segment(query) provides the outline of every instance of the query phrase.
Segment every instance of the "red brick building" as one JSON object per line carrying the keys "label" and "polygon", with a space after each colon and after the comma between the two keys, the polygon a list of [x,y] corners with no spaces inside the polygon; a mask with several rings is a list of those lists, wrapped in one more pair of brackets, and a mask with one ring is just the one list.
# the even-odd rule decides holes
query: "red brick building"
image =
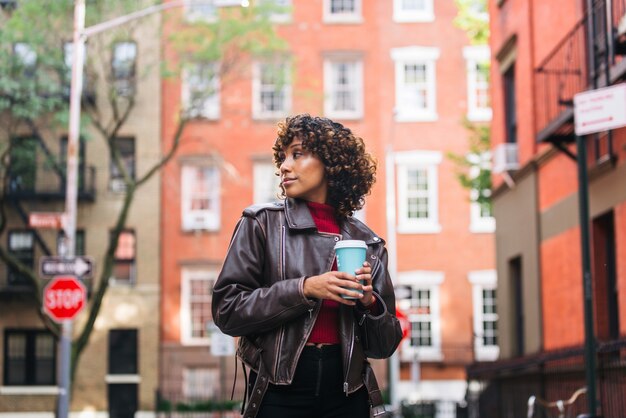
{"label": "red brick building", "polygon": [[[529,396],[534,395],[551,401],[569,398],[577,389],[586,386],[583,356],[585,337],[577,159],[579,155],[575,142],[573,97],[576,93],[623,83],[626,70],[626,63],[623,59],[626,3],[622,0],[554,2],[499,0],[490,2],[492,64],[491,69],[493,113],[492,140],[494,155],[494,212],[497,220],[496,247],[499,288],[498,296],[501,360],[491,365],[474,365],[469,373],[472,380],[489,382],[480,403],[482,416],[505,416],[524,412]],[[626,131],[622,128],[584,136],[588,177],[591,273],[594,326],[598,354],[596,376],[598,411],[602,416],[622,416],[626,408],[624,379],[617,377],[621,366],[618,353],[624,349],[626,329],[626,186]],[[587,411],[588,398],[583,395],[572,408],[572,413]]]}
{"label": "red brick building", "polygon": [[[184,73],[182,78],[163,81],[163,150],[167,149],[176,127],[176,115],[203,82],[219,86],[217,93],[205,101],[199,118],[186,125],[178,154],[162,173],[162,311],[161,390],[165,394],[187,398],[218,396],[219,360],[210,356],[210,337],[204,327],[210,319],[210,288],[219,271],[235,224],[245,206],[274,199],[277,181],[270,160],[277,122],[287,115],[306,112],[340,121],[359,135],[379,161],[377,183],[359,215],[389,243],[400,306],[408,315],[412,330],[399,352],[399,382],[394,380],[397,399],[434,403],[440,416],[455,416],[455,403],[465,398],[465,366],[474,360],[494,360],[498,354],[495,301],[496,277],[494,269],[493,217],[483,209],[470,203],[470,193],[459,185],[448,153],[465,154],[468,148],[468,133],[461,123],[464,117],[481,124],[491,119],[484,63],[489,61],[489,48],[469,46],[465,33],[452,24],[457,12],[454,1],[390,1],[282,0],[289,10],[274,16],[279,33],[289,42],[289,52],[269,60],[253,60],[245,76],[222,82]],[[380,381],[387,387],[386,363],[378,362]],[[212,9],[195,10],[196,17],[212,19]],[[169,63],[178,59],[166,42],[165,58]],[[232,380],[232,358],[228,363],[228,385]],[[174,28],[166,24],[165,41]]]}

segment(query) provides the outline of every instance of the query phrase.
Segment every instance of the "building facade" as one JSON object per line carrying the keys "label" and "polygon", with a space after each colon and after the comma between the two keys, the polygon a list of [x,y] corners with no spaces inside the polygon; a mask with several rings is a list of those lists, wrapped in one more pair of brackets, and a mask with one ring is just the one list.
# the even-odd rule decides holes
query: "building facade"
{"label": "building facade", "polygon": [[[111,275],[102,279],[105,258],[110,238],[127,195],[127,190],[102,133],[92,124],[86,124],[79,149],[76,255],[93,257],[95,268],[91,277],[83,280],[88,290],[88,305],[74,322],[74,340],[83,328],[101,280],[108,280],[108,287],[92,332],[75,370],[70,411],[88,416],[133,417],[137,411],[153,410],[158,373],[160,278],[159,250],[160,234],[160,185],[157,175],[138,187],[116,250]],[[158,68],[160,60],[160,16],[151,16],[133,29],[91,38],[87,46],[87,66],[83,98],[83,113],[97,112],[101,122],[114,120],[110,103],[111,95],[116,95],[123,110],[126,98],[135,100],[135,106],[113,139],[123,165],[130,179],[139,179],[160,160],[160,75],[158,71],[146,72],[146,68]],[[46,115],[23,128],[10,135],[2,131],[2,149],[11,144],[3,192],[6,226],[0,236],[1,246],[39,276],[42,287],[52,278],[38,275],[41,257],[58,255],[62,250],[62,234],[60,229],[36,229],[29,226],[29,215],[38,212],[62,213],[65,209],[65,164],[67,152],[66,124],[59,128]],[[57,340],[43,323],[41,309],[33,296],[33,286],[25,275],[2,262],[0,268],[0,417],[53,417],[57,407],[59,354]],[[26,42],[15,42],[13,49],[15,58],[36,77],[54,52]],[[72,43],[58,43],[63,52],[69,78]],[[14,1],[14,10],[3,3],[1,13],[18,13],[23,4]],[[65,34],[55,34],[61,39],[71,40],[71,30]],[[69,82],[61,92],[67,101]],[[12,116],[3,113],[3,123]],[[71,8],[67,21],[71,23]]]}
{"label": "building facade", "polygon": [[[584,135],[583,149],[577,149],[574,113],[574,97],[577,93],[624,83],[624,27],[626,4],[622,1],[575,1],[555,3],[536,1],[499,0],[490,2],[493,106],[492,140],[494,157],[494,212],[499,227],[496,233],[496,262],[499,281],[498,295],[501,360],[491,365],[476,365],[469,369],[470,379],[485,383],[480,401],[480,416],[498,416],[523,413],[531,395],[548,400],[568,399],[580,388],[592,389],[586,382],[585,371],[594,370],[598,417],[624,415],[624,380],[617,377],[621,366],[618,353],[623,350],[626,321],[624,283],[626,279],[625,248],[625,151],[626,131],[620,128]],[[589,224],[590,269],[587,292],[583,291],[583,259],[581,222]],[[585,332],[591,328],[584,323],[592,314],[595,368],[584,362]],[[583,394],[570,408],[570,413],[591,412],[588,396]],[[588,194],[589,218],[581,221],[579,195]],[[580,181],[578,159],[585,160],[588,178]],[[586,316],[583,302],[587,296],[593,307]]]}
{"label": "building facade", "polygon": [[[239,76],[223,80],[214,75],[220,63],[199,62],[183,70],[181,77],[163,80],[162,151],[168,150],[178,128],[177,116],[202,89],[213,88],[182,133],[180,147],[174,160],[165,169],[161,187],[162,275],[160,391],[163,400],[189,402],[204,398],[221,399],[223,382],[231,383],[235,372],[232,358],[211,357],[211,291],[237,220],[246,206],[276,199],[278,179],[270,158],[277,122],[289,115],[305,112],[338,120],[360,135],[379,162],[376,185],[358,216],[388,241],[394,282],[398,289],[398,306],[408,317],[410,332],[398,352],[399,372],[395,388],[396,396],[408,402],[430,404],[440,417],[455,416],[456,403],[464,400],[466,388],[465,366],[475,360],[495,360],[499,350],[495,297],[497,285],[494,260],[494,222],[488,209],[471,203],[470,192],[459,185],[449,153],[464,155],[468,150],[468,131],[461,125],[464,118],[479,124],[489,123],[491,116],[486,72],[490,54],[488,47],[470,45],[465,33],[452,23],[458,11],[453,1],[387,1],[285,0],[273,2],[287,8],[272,15],[279,34],[289,43],[288,51],[269,58],[254,58]],[[219,19],[220,8],[185,9],[189,21]],[[167,40],[177,27],[165,25],[165,61],[175,64],[179,58]],[[381,385],[387,386],[386,363],[376,362]],[[238,380],[234,398],[242,399],[243,379]]]}

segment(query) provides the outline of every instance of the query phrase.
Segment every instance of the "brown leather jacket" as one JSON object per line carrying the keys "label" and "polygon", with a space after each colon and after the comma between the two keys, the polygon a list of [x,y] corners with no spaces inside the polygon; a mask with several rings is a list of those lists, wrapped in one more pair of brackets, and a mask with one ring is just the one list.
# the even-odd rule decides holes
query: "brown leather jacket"
{"label": "brown leather jacket", "polygon": [[374,316],[366,309],[341,305],[338,324],[343,356],[344,378],[344,391],[349,395],[363,386],[363,371],[365,358],[387,358],[394,352],[402,337],[401,328],[395,314],[395,299],[393,286],[387,270],[387,254],[383,241],[361,222],[351,217],[341,222],[341,235],[318,232],[305,202],[288,198],[284,202],[252,206],[245,210],[235,229],[227,255],[213,291],[212,310],[215,323],[225,334],[240,336],[237,355],[249,367],[259,374],[245,412],[245,417],[255,417],[268,384],[283,385],[291,384],[299,358],[314,324],[321,306],[321,300],[305,298],[302,286],[306,277],[321,274],[331,270],[335,256],[333,246],[341,239],[358,239],[367,242],[367,259],[372,266],[373,287],[380,313]]}

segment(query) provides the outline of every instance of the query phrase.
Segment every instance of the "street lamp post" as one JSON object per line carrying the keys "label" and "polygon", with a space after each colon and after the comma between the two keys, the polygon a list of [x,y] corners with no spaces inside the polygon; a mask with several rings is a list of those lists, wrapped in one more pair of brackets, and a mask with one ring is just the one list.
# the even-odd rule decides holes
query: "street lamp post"
{"label": "street lamp post", "polygon": [[[66,258],[73,258],[75,254],[76,217],[77,211],[77,176],[80,121],[85,49],[85,41],[91,36],[141,18],[170,9],[196,4],[214,4],[214,0],[178,0],[153,6],[119,17],[85,28],[85,0],[75,0],[73,36],[73,46],[71,76],[67,157],[66,188],[65,215],[66,221],[63,227],[66,239]],[[58,377],[59,393],[57,409],[57,418],[67,418],[69,410],[71,345],[73,326],[73,321],[65,319],[62,323],[61,337],[59,343],[59,360]]]}

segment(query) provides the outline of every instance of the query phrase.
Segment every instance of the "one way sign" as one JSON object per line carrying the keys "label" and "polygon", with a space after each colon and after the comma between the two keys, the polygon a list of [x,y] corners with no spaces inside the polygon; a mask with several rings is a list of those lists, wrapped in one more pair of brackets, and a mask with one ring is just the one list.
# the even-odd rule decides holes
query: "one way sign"
{"label": "one way sign", "polygon": [[40,273],[45,276],[66,275],[73,275],[82,278],[89,277],[92,275],[94,262],[92,258],[90,257],[81,256],[72,258],[67,258],[52,256],[45,256],[40,258]]}

